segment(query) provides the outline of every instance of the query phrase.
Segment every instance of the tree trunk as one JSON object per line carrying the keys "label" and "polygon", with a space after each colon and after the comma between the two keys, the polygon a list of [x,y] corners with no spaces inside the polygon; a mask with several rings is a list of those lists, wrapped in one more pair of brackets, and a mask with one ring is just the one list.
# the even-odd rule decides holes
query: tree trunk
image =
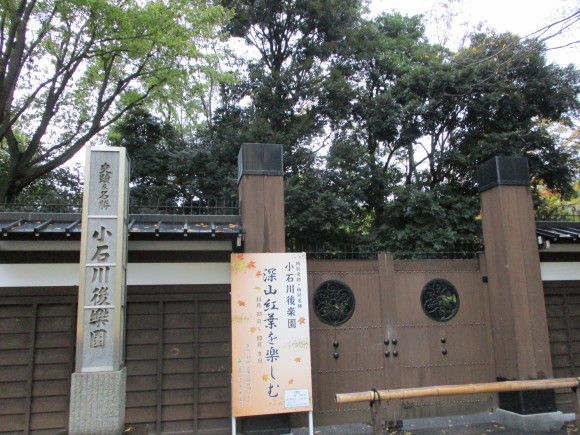
{"label": "tree trunk", "polygon": [[14,181],[15,180],[8,180],[6,184],[0,186],[0,203],[12,204],[16,199],[18,195],[24,188],[17,184],[18,180]]}

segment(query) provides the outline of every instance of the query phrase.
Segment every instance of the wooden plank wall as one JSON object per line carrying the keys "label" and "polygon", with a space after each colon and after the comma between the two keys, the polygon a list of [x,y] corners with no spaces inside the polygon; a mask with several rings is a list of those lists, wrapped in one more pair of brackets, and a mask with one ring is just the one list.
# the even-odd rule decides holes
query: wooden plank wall
{"label": "wooden plank wall", "polygon": [[[322,324],[311,311],[315,415],[316,425],[369,420],[368,404],[336,406],[333,399],[334,393],[452,383],[493,381],[493,348],[490,342],[488,302],[476,262],[433,262],[391,261],[388,267],[378,261],[310,261],[309,266],[309,290],[312,294],[317,286],[328,279],[340,280],[350,286],[356,297],[355,314],[349,322],[336,328]],[[200,433],[218,433],[229,430],[230,400],[229,375],[230,341],[229,310],[229,286],[199,286],[195,288],[129,288],[126,355],[128,371],[127,426],[148,426],[151,431],[191,430]],[[0,289],[0,432],[58,433],[67,429],[70,376],[73,370],[76,288]],[[544,282],[544,288],[555,377],[580,376],[580,283],[576,281]],[[458,288],[462,305],[457,316],[448,323],[433,322],[425,316],[417,299],[423,286],[429,280],[438,277],[448,279]],[[483,410],[491,406],[489,397],[470,397],[468,403],[430,401],[392,404],[398,410],[393,414],[406,418]],[[572,393],[557,392],[558,409],[565,412],[573,411]],[[399,358],[385,358],[384,351],[398,349]],[[384,338],[398,338],[398,344],[385,346]],[[447,355],[443,357],[441,338],[446,338]]]}
{"label": "wooden plank wall", "polygon": [[134,430],[147,430],[151,433],[193,433],[198,434],[227,433],[231,428],[230,379],[230,318],[229,285],[214,286],[180,286],[157,288],[152,286],[130,287],[128,299],[126,362],[128,375],[127,389],[126,425]]}
{"label": "wooden plank wall", "polygon": [[[544,281],[544,288],[553,370],[555,378],[580,376],[580,281]],[[574,412],[575,396],[571,391],[556,391],[556,401],[558,410],[565,412]]]}
{"label": "wooden plank wall", "polygon": [[68,288],[0,289],[0,433],[53,434],[66,431],[68,424],[70,382],[74,361],[74,347],[76,320],[76,287]]}
{"label": "wooden plank wall", "polygon": [[[126,426],[132,430],[147,429],[148,433],[170,433],[221,434],[230,432],[230,318],[229,285],[209,285],[205,286],[145,287],[129,287],[126,343],[127,393]],[[56,434],[67,431],[71,373],[74,369],[77,288],[0,289],[0,433]]]}

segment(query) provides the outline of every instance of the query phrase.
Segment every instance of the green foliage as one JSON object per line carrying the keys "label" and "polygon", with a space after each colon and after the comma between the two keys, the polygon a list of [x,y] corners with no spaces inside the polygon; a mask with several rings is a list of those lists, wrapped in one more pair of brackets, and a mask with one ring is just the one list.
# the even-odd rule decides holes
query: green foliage
{"label": "green foliage", "polygon": [[574,185],[574,193],[568,198],[564,198],[563,196],[544,187],[538,187],[535,206],[536,219],[542,221],[567,221],[580,222],[580,181]]}
{"label": "green foliage", "polygon": [[35,182],[27,186],[18,197],[18,203],[24,206],[29,207],[33,206],[36,211],[59,212],[78,212],[82,204],[83,182],[82,169],[79,163],[71,168],[66,166],[60,167],[34,181]]}
{"label": "green foliage", "polygon": [[127,113],[125,117],[113,128],[109,136],[109,143],[114,146],[125,146],[131,160],[130,191],[132,202],[143,207],[169,207],[176,206],[187,207],[195,204],[199,205],[207,200],[233,201],[236,196],[235,182],[236,172],[235,164],[223,164],[217,149],[208,149],[203,142],[183,138],[172,125],[159,119],[142,109],[137,109]]}
{"label": "green foliage", "polygon": [[571,66],[563,68],[553,65],[547,65],[541,44],[528,40],[521,41],[513,35],[475,35],[471,46],[456,55],[456,67],[458,74],[448,83],[455,89],[456,119],[449,127],[445,126],[450,137],[449,149],[444,151],[447,157],[441,161],[434,182],[454,179],[464,188],[473,188],[473,170],[479,164],[496,155],[514,155],[528,158],[533,179],[563,194],[570,194],[575,174],[570,169],[571,154],[564,150],[546,127],[547,122],[559,122],[568,123],[579,107],[580,73]]}
{"label": "green foliage", "polygon": [[458,252],[472,252],[482,249],[481,230],[480,222],[477,218],[479,203],[477,196],[468,196],[459,194],[449,187],[441,186],[428,190],[422,190],[412,184],[395,189],[393,200],[388,202],[383,220],[378,229],[382,249],[391,252],[426,252],[435,253]]}
{"label": "green foliage", "polygon": [[542,44],[510,35],[479,34],[472,37],[471,45],[455,53],[425,39],[421,18],[390,14],[370,20],[361,17],[361,4],[354,0],[228,0],[223,3],[237,12],[227,29],[258,53],[258,58],[243,62],[237,82],[221,86],[221,104],[214,112],[210,123],[185,140],[174,128],[144,112],[133,112],[116,127],[112,143],[126,145],[134,162],[133,194],[142,198],[159,198],[181,204],[203,196],[235,197],[236,156],[242,142],[280,143],[284,145],[287,245],[290,250],[325,244],[342,247],[352,245],[368,250],[403,251],[441,253],[474,251],[482,248],[475,167],[495,155],[528,157],[535,190],[544,185],[563,197],[573,195],[572,185],[578,176],[577,145],[569,145],[553,127],[571,128],[578,109],[579,74],[575,68],[547,65]]}
{"label": "green foliage", "polygon": [[348,245],[363,241],[363,238],[349,231],[352,227],[349,223],[353,222],[352,207],[352,196],[340,196],[334,175],[328,171],[313,169],[296,176],[288,177],[285,184],[285,202],[287,242],[289,250],[313,249],[316,245],[329,244],[335,246]]}
{"label": "green foliage", "polygon": [[216,76],[214,56],[208,55],[211,42],[218,40],[220,27],[229,17],[229,12],[221,6],[200,0],[177,0],[169,2],[160,0],[114,2],[105,0],[1,0],[0,7],[0,102],[0,148],[8,154],[9,161],[7,174],[0,188],[0,199],[11,202],[30,183],[67,161],[90,140],[117,120],[130,108],[147,103],[169,115],[179,111],[192,114],[199,106],[201,87],[196,85],[207,75]]}
{"label": "green foliage", "polygon": [[[342,43],[349,28],[357,23],[361,6],[360,0],[323,0],[317,1],[297,0],[226,0],[223,5],[233,8],[236,12],[228,28],[234,36],[243,38],[247,45],[259,52],[259,58],[248,63],[239,83],[232,89],[228,89],[224,95],[225,105],[230,109],[219,113],[226,123],[230,115],[240,117],[246,138],[251,142],[283,143],[285,153],[285,165],[289,172],[295,174],[311,166],[314,161],[310,144],[322,135],[324,126],[321,106],[315,103],[320,93],[320,84],[325,74],[325,61],[335,52],[338,45]],[[243,102],[250,98],[249,106]]]}
{"label": "green foliage", "polygon": [[[429,43],[424,36],[421,18],[391,14],[368,20],[358,18],[331,43],[322,37],[325,26],[314,27],[311,16],[294,9],[300,2],[263,2],[255,9],[243,2],[234,2],[238,13],[232,22],[231,33],[246,39],[260,52],[260,59],[249,64],[246,78],[227,90],[211,138],[223,144],[226,136],[240,142],[277,142],[285,145],[287,238],[289,246],[329,243],[362,245],[376,249],[442,252],[480,249],[481,245],[475,167],[495,155],[527,156],[534,180],[566,194],[574,178],[573,153],[566,150],[544,123],[566,123],[577,108],[578,78],[575,69],[546,65],[542,45],[507,35],[474,35],[471,46],[457,53]],[[328,153],[322,162],[308,152],[307,143],[320,140],[327,132]],[[329,8],[327,2],[316,2],[321,8]]]}
{"label": "green foliage", "polygon": [[424,102],[427,98],[424,83],[419,82],[431,70],[441,66],[442,50],[427,43],[423,35],[423,30],[419,17],[406,17],[395,14],[378,17],[375,21],[364,21],[350,33],[344,45],[332,63],[332,73],[325,84],[327,90],[324,101],[334,128],[339,130],[332,147],[350,147],[364,150],[365,158],[360,161],[359,176],[368,182],[362,193],[362,200],[368,212],[373,214],[376,226],[383,218],[386,202],[393,188],[403,181],[411,182],[417,165],[413,158],[415,145],[423,135],[421,119]]}

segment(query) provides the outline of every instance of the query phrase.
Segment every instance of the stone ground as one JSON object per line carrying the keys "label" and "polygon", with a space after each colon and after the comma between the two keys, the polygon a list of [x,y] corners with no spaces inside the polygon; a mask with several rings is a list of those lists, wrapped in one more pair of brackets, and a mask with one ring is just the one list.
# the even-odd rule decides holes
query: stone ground
{"label": "stone ground", "polygon": [[454,426],[450,426],[442,428],[436,428],[414,429],[411,427],[398,430],[397,429],[384,431],[385,434],[402,435],[435,435],[444,434],[449,435],[472,434],[484,435],[497,433],[513,435],[524,435],[529,433],[540,434],[576,434],[578,430],[575,424],[567,424],[561,430],[541,431],[523,431],[511,428],[495,422],[489,423],[469,424]]}
{"label": "stone ground", "polygon": [[[524,431],[511,428],[495,422],[491,422],[432,428],[428,428],[416,429],[410,426],[399,429],[392,429],[384,431],[383,434],[400,435],[472,435],[502,434],[507,435],[518,435],[535,434],[539,435],[550,434],[574,434],[578,433],[578,428],[573,424],[568,424],[559,430],[543,431]],[[321,428],[315,428],[314,435],[369,435],[373,433],[371,428],[365,424],[357,428],[350,424],[348,428],[337,426],[328,426]],[[308,434],[307,430],[298,432],[293,430],[292,435],[303,434]]]}
{"label": "stone ground", "polygon": [[[566,414],[567,423],[550,430],[522,430],[499,423],[495,421],[496,415],[489,413],[464,416],[444,417],[429,419],[408,420],[403,422],[403,427],[384,430],[382,434],[401,435],[475,435],[500,434],[508,435],[545,434],[578,434],[580,429],[573,422],[574,414]],[[314,435],[372,435],[374,430],[367,424],[352,424],[350,425],[315,427]],[[301,428],[292,431],[292,435],[308,435],[308,428]]]}

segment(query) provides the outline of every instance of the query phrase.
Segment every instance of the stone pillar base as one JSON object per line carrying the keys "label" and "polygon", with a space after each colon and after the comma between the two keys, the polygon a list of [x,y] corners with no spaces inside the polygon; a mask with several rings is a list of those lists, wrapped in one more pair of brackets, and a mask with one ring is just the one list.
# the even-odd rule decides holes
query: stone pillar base
{"label": "stone pillar base", "polygon": [[72,373],[69,425],[69,435],[120,434],[124,431],[126,390],[126,367],[118,371],[106,372]]}
{"label": "stone pillar base", "polygon": [[518,429],[525,432],[553,431],[560,430],[565,423],[573,420],[574,414],[567,415],[559,411],[547,413],[525,415],[519,414],[501,409],[497,409],[494,413],[496,417],[497,422],[509,427]]}

